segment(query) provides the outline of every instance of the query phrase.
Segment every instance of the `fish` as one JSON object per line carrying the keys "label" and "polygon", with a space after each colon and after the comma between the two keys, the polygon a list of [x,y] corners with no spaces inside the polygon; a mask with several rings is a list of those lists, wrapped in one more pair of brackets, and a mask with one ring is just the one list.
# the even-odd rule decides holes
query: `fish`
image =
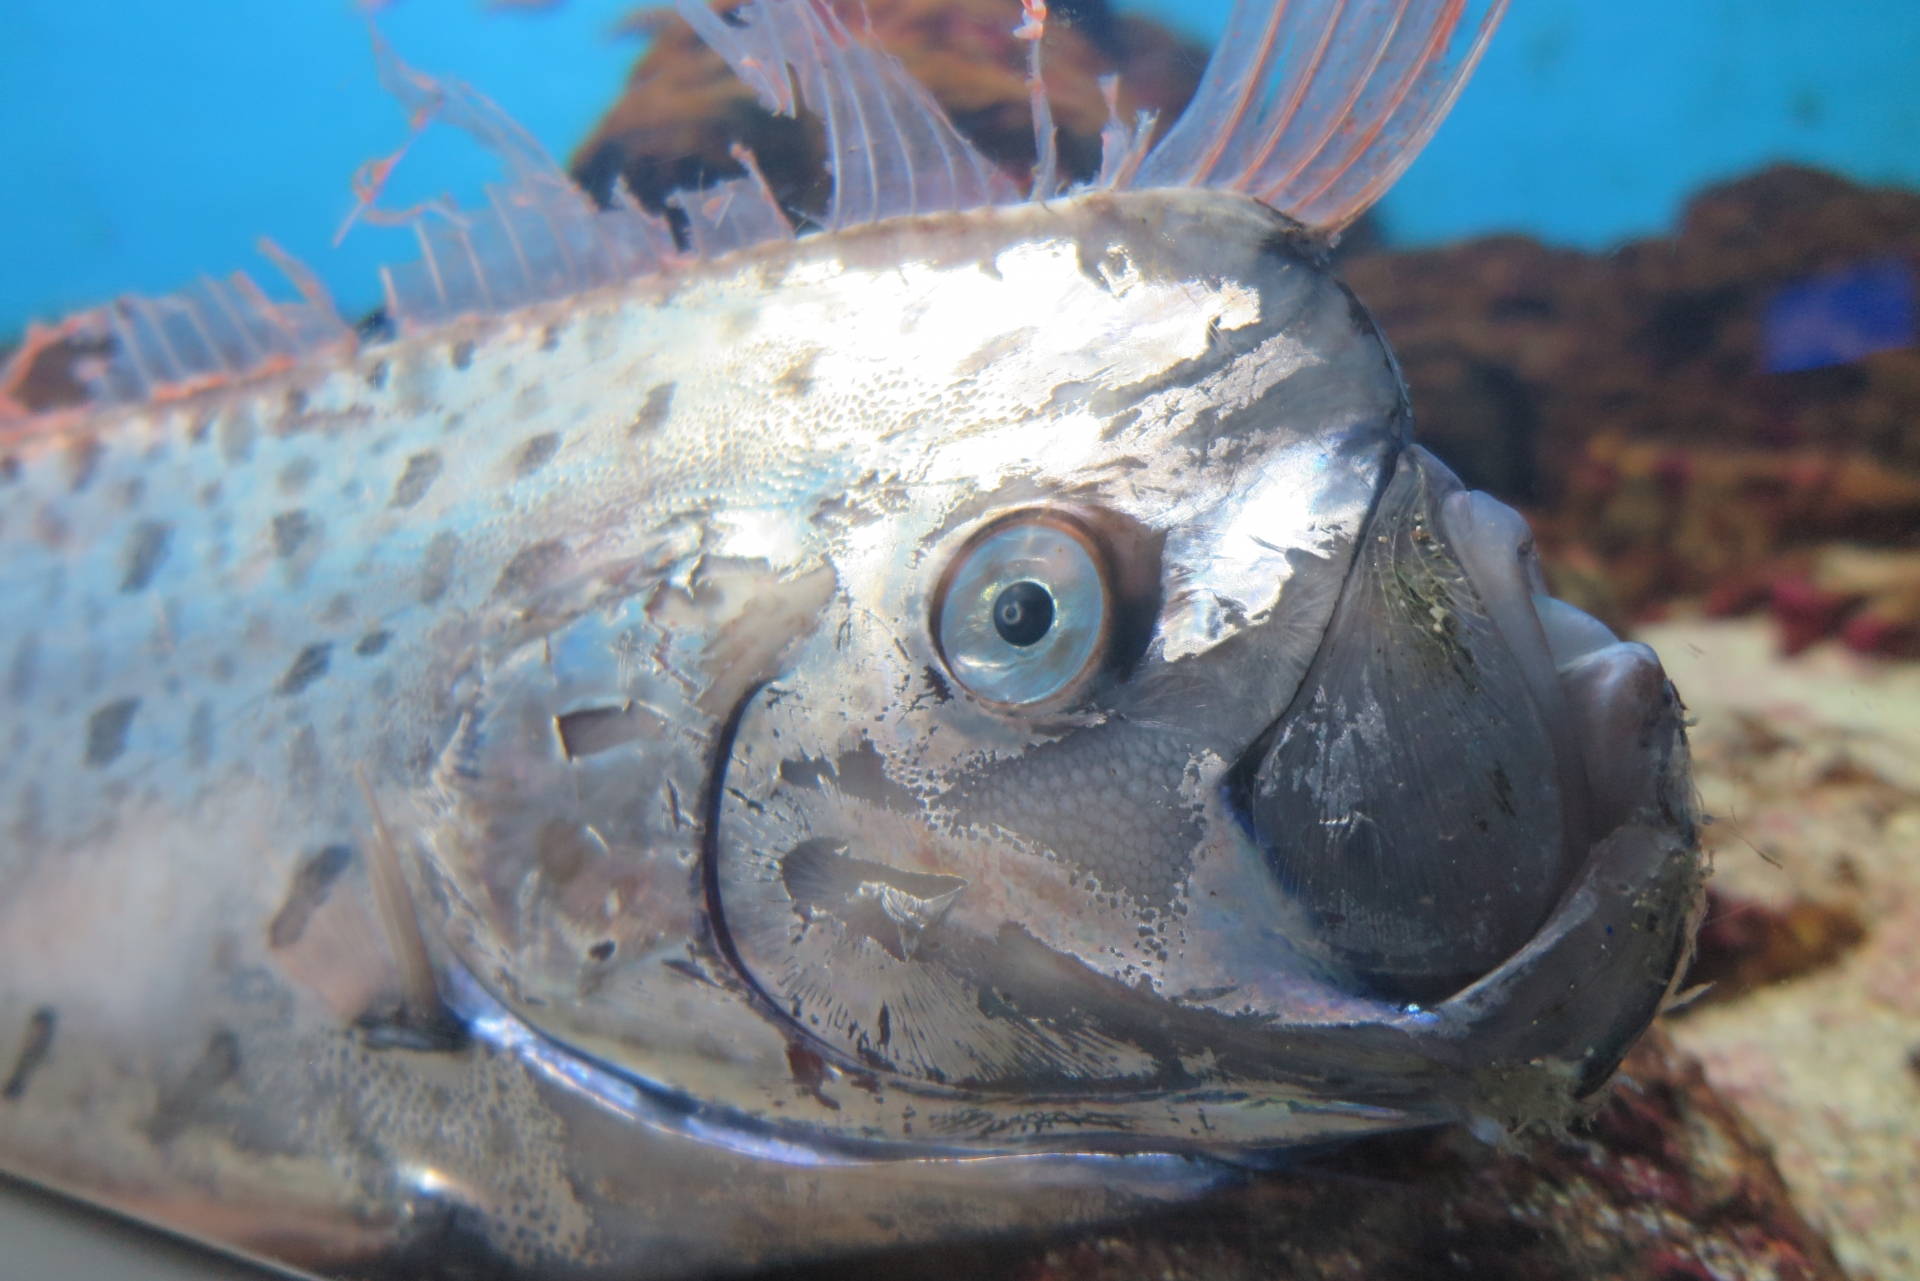
{"label": "fish", "polygon": [[593,206],[530,137],[476,92],[376,54],[403,104],[485,141],[508,174],[482,208],[416,220],[420,259],[388,267],[379,322],[350,326],[298,263],[283,263],[300,299],[275,301],[244,276],[112,303],[33,331],[0,377],[0,728],[0,1171],[230,1253],[310,1276],[682,1277],[1106,1221],[1196,1199],[1304,1151],[1383,1131],[1462,1124],[1483,1138],[1579,1116],[1678,985],[1704,894],[1683,707],[1653,652],[1550,596],[1526,521],[1415,443],[1407,393],[1383,335],[1328,265],[1332,240],[1389,185],[1439,124],[1500,18],[1502,3],[1237,3],[1192,104],[1168,129],[1113,113],[1092,180],[1061,179],[1045,113],[1042,3],[1026,4],[1040,159],[1029,184],[985,161],[903,69],[816,0],[749,0],[722,14],[685,0],[679,12],[772,110],[825,121],[834,194],[802,235],[756,171],[674,197],[671,221],[624,196]]}

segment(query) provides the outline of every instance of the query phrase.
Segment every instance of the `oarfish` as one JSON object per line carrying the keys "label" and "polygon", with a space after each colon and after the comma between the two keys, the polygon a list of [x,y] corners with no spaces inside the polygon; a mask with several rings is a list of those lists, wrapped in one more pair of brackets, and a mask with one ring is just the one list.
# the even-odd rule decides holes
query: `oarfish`
{"label": "oarfish", "polygon": [[680,11],[772,109],[824,119],[835,188],[819,225],[800,237],[755,172],[677,198],[673,226],[623,196],[591,206],[529,137],[473,92],[382,62],[395,93],[488,142],[510,169],[487,208],[420,222],[421,259],[388,269],[385,326],[348,327],[296,266],[303,302],[273,303],[243,278],[114,303],[33,332],[1,378],[0,1169],[219,1247],[314,1275],[681,1276],[896,1244],[1092,1222],[1184,1198],[1297,1147],[1403,1127],[1560,1122],[1597,1091],[1677,982],[1703,892],[1681,708],[1654,654],[1549,596],[1525,521],[1413,444],[1407,391],[1375,324],[1327,267],[1328,240],[1384,190],[1438,124],[1496,22],[1502,4],[1240,1],[1191,107],[1154,143],[1151,120],[1111,121],[1097,178],[1062,190],[1044,112],[1031,196],[978,154],[897,62],[852,36],[823,0],[748,0],[724,16],[685,0]]}

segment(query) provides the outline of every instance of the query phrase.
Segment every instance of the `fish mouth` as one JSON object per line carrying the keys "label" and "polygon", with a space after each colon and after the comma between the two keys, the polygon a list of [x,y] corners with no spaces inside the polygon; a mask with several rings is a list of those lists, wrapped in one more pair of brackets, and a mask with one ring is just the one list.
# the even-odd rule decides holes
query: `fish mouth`
{"label": "fish mouth", "polygon": [[1466,491],[1438,459],[1416,447],[1403,454],[1368,525],[1323,642],[1288,710],[1249,746],[1226,777],[1226,801],[1286,894],[1306,911],[1330,962],[1362,990],[1381,999],[1430,1005],[1461,991],[1518,952],[1543,926],[1583,870],[1596,843],[1635,818],[1670,824],[1686,822],[1684,742],[1677,737],[1676,701],[1651,649],[1619,641],[1605,625],[1549,595],[1526,521],[1487,494]]}

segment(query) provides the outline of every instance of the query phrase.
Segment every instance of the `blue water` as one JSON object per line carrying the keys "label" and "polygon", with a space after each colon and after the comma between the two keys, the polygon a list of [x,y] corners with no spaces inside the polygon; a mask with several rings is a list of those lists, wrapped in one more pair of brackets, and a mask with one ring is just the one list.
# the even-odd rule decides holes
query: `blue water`
{"label": "blue water", "polygon": [[[259,266],[252,242],[264,232],[319,269],[351,313],[377,300],[376,262],[411,254],[401,233],[358,230],[336,251],[330,240],[352,203],[346,182],[357,165],[405,139],[405,119],[374,83],[365,27],[347,0],[0,0],[0,333],[125,290],[168,291],[200,272]],[[1692,190],[1780,158],[1825,165],[1864,180],[1920,185],[1920,5],[1911,0],[1607,0],[1518,0],[1452,118],[1381,208],[1391,235],[1405,243],[1425,243],[1497,230],[1522,230],[1559,243],[1596,248],[1667,227]],[[479,0],[400,0],[381,19],[390,40],[419,66],[478,84],[563,157],[615,95],[640,47],[609,34],[632,0],[574,0],[547,14],[487,10]],[[490,162],[447,130],[430,134],[401,169],[394,194],[403,200],[445,192],[470,200],[492,173]],[[1211,34],[1227,0],[1143,0],[1197,35]]]}

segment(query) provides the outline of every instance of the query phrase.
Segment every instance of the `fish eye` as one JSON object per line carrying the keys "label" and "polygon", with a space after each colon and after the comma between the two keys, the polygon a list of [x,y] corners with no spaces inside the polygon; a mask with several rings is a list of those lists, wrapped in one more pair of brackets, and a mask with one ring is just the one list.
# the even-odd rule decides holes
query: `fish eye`
{"label": "fish eye", "polygon": [[1051,513],[1025,513],[998,522],[967,543],[948,569],[936,601],[934,633],[945,664],[962,686],[982,700],[1009,706],[1025,706],[1058,699],[1100,666],[1109,639],[1111,607],[1107,570],[1099,547],[1074,521]]}

